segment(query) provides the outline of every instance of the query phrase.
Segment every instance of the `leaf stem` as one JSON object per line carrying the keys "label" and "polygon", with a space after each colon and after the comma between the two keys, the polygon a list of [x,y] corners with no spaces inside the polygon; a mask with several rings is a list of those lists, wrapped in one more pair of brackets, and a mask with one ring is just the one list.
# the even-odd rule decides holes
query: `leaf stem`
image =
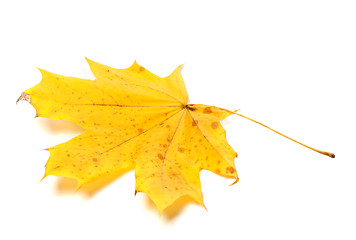
{"label": "leaf stem", "polygon": [[311,147],[298,141],[287,136],[267,126],[266,125],[255,120],[238,113],[235,110],[234,112],[227,110],[227,111],[231,113],[239,116],[254,122],[276,133],[288,139],[297,143],[314,151],[332,158],[335,158],[335,154],[328,152],[322,151]]}

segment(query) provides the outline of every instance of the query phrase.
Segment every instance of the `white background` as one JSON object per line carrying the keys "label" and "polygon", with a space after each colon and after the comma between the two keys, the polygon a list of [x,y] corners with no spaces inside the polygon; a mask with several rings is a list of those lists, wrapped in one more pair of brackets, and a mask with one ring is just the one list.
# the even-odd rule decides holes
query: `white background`
{"label": "white background", "polygon": [[[355,141],[356,19],[356,1],[333,0],[261,1],[31,1],[0,1],[1,130],[0,209],[0,239],[180,239],[274,239],[356,239],[356,172]],[[332,159],[311,151],[243,118],[232,116],[223,122],[229,143],[239,154],[236,164],[240,182],[230,187],[231,179],[225,179],[206,171],[201,172],[202,189],[207,209],[183,199],[160,216],[155,207],[143,193],[134,196],[134,171],[127,173],[114,180],[110,178],[75,193],[75,182],[50,176],[40,183],[49,152],[40,150],[68,140],[81,132],[80,128],[68,122],[35,118],[35,110],[27,102],[15,103],[21,92],[38,83],[42,77],[35,66],[64,75],[94,79],[84,57],[117,68],[127,68],[134,60],[159,76],[166,76],[180,64],[185,63],[182,73],[190,96],[190,103],[203,103],[231,109],[241,108],[241,112],[313,147],[336,153],[336,158]]]}

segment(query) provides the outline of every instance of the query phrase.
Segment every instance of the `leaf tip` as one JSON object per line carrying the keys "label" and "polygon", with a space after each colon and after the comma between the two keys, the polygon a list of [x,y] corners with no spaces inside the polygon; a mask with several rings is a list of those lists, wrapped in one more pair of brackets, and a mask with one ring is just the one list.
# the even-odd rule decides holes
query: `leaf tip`
{"label": "leaf tip", "polygon": [[127,69],[131,70],[141,72],[145,70],[142,66],[137,63],[137,60],[134,60],[134,61],[130,67]]}
{"label": "leaf tip", "polygon": [[181,70],[184,66],[186,64],[182,64],[178,66],[178,69]]}
{"label": "leaf tip", "polygon": [[46,71],[36,66],[34,67],[36,68],[42,73]]}
{"label": "leaf tip", "polygon": [[88,63],[93,62],[92,60],[86,57],[84,57]]}
{"label": "leaf tip", "polygon": [[41,182],[48,176],[46,172],[42,178],[41,178],[39,182]]}
{"label": "leaf tip", "polygon": [[172,74],[172,75],[175,74],[181,74],[181,70],[184,68],[184,64],[182,64],[178,66]]}
{"label": "leaf tip", "polygon": [[31,101],[30,95],[24,92],[22,93],[21,93],[20,97],[17,99],[16,104],[20,101],[26,101],[30,103]]}
{"label": "leaf tip", "polygon": [[205,205],[204,203],[200,203],[206,211],[207,213],[208,211],[208,210]]}
{"label": "leaf tip", "polygon": [[239,177],[237,176],[235,181],[231,184],[229,186],[235,185],[239,180]]}
{"label": "leaf tip", "polygon": [[85,58],[90,68],[92,69],[93,66],[98,65],[98,63],[86,57]]}

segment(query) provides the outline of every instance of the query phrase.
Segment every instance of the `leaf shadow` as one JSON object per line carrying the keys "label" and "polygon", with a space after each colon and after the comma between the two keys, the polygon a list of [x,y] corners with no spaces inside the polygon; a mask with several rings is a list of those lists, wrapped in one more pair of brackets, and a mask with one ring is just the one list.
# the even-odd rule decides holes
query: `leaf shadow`
{"label": "leaf shadow", "polygon": [[187,196],[184,196],[175,201],[172,205],[168,207],[164,210],[162,215],[164,216],[165,220],[169,222],[170,221],[174,220],[177,217],[182,213],[183,213],[186,207],[190,204],[196,205],[197,207],[201,206],[200,207],[202,206],[199,204],[190,197],[186,195]]}
{"label": "leaf shadow", "polygon": [[[202,206],[199,204],[190,197],[186,195],[178,199],[170,206],[163,210],[162,215],[163,221],[168,223],[171,222],[184,212],[185,208],[190,204],[193,204],[199,207],[200,206]],[[145,202],[144,207],[150,211],[153,211],[158,212],[157,208],[154,202],[145,194]]]}
{"label": "leaf shadow", "polygon": [[78,193],[89,199],[96,195],[98,192],[105,188],[128,172],[134,169],[132,168],[128,169],[124,169],[103,177],[93,182],[86,185],[85,185],[78,190],[78,185],[76,180],[71,178],[63,177],[58,177],[57,179],[56,188],[55,190],[57,195],[61,195],[76,194]]}
{"label": "leaf shadow", "polygon": [[51,119],[39,117],[37,121],[37,125],[45,131],[51,134],[79,134],[83,132],[84,130],[83,128],[76,124],[65,120],[59,119]]}

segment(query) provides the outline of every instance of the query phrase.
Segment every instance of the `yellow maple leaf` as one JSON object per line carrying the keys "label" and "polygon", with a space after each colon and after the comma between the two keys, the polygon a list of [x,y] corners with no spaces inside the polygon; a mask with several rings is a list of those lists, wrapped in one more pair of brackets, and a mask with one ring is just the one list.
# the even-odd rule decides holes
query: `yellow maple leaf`
{"label": "yellow maple leaf", "polygon": [[[199,173],[202,168],[222,176],[235,178],[235,184],[238,180],[234,160],[237,154],[226,141],[226,134],[220,122],[232,113],[248,118],[238,113],[217,107],[198,104],[188,104],[188,95],[180,72],[181,66],[166,78],[158,77],[136,63],[126,69],[114,69],[87,59],[96,80],[87,80],[59,75],[42,70],[42,81],[22,94],[20,99],[28,100],[35,109],[38,117],[67,120],[82,126],[85,130],[82,134],[66,142],[50,148],[50,157],[46,165],[44,177],[51,175],[67,177],[77,179],[79,188],[106,175],[134,167],[136,180],[135,192],[145,192],[161,212],[179,198],[187,195],[204,206],[200,183]],[[331,157],[331,153],[315,150]],[[257,121],[250,119],[266,127]]]}

